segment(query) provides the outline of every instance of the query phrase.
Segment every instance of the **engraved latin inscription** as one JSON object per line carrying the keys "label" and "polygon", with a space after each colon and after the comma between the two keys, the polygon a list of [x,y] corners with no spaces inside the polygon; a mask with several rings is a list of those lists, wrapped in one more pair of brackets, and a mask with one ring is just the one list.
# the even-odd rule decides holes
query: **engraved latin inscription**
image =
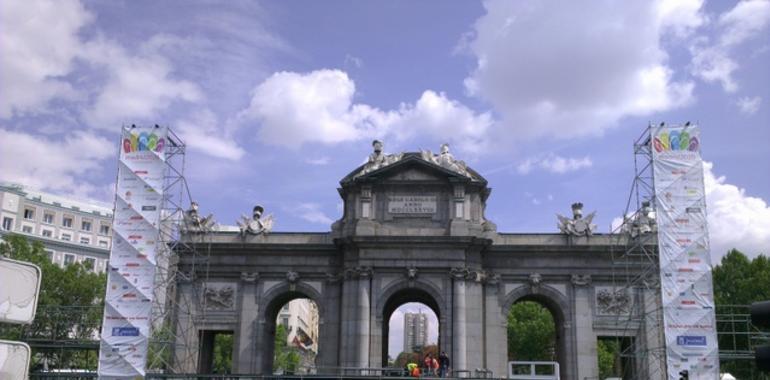
{"label": "engraved latin inscription", "polygon": [[390,196],[388,200],[388,212],[392,214],[432,214],[436,213],[437,196],[413,195],[400,195],[398,196]]}

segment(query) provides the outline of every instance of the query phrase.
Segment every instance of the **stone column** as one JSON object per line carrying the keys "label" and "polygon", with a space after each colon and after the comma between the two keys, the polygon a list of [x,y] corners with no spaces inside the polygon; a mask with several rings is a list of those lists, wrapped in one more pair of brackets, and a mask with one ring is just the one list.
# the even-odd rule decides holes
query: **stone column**
{"label": "stone column", "polygon": [[577,379],[592,378],[598,378],[597,338],[593,330],[593,322],[591,304],[591,300],[593,293],[590,275],[572,275],[571,282],[573,286],[575,315],[575,329],[577,345]]}
{"label": "stone column", "polygon": [[177,316],[175,344],[173,350],[174,359],[173,367],[176,372],[183,373],[194,373],[197,371],[199,351],[199,341],[198,332],[195,327],[194,321],[195,315],[200,304],[198,299],[195,296],[194,285],[195,277],[194,273],[180,273],[177,281],[177,301],[176,310]]}
{"label": "stone column", "polygon": [[497,378],[507,377],[507,359],[505,346],[507,348],[507,313],[504,313],[500,295],[500,274],[488,273],[484,290],[485,304],[485,308],[484,312],[485,318],[485,360],[484,367],[493,371],[493,376]]}
{"label": "stone column", "polygon": [[636,344],[636,346],[648,352],[643,363],[637,363],[637,369],[638,373],[649,379],[662,380],[667,377],[666,373],[667,371],[665,358],[666,356],[664,332],[664,324],[662,312],[660,289],[656,288],[642,289],[638,296],[643,304],[642,333],[634,339],[643,340],[643,344]]}
{"label": "stone column", "polygon": [[235,333],[236,341],[236,352],[234,353],[233,368],[234,373],[255,373],[256,369],[255,362],[256,354],[255,350],[256,328],[256,320],[259,313],[258,306],[256,300],[256,285],[258,278],[258,272],[241,272],[241,305],[238,329]]}
{"label": "stone column", "polygon": [[369,367],[370,345],[370,320],[371,308],[370,304],[371,282],[371,269],[367,268],[357,268],[358,280],[358,313],[357,317],[358,321],[357,336],[358,334],[358,354],[356,366],[362,368]]}
{"label": "stone column", "polygon": [[466,302],[465,297],[466,283],[465,283],[468,272],[467,268],[454,268],[451,272],[453,280],[453,354],[451,358],[452,362],[452,369],[466,370],[467,363],[466,359],[467,349],[466,316]]}
{"label": "stone column", "polygon": [[344,282],[342,283],[341,300],[340,331],[339,342],[339,352],[340,366],[345,367],[351,367],[356,365],[356,359],[355,355],[357,351],[354,328],[356,325],[356,314],[355,269],[347,269],[344,274]]}

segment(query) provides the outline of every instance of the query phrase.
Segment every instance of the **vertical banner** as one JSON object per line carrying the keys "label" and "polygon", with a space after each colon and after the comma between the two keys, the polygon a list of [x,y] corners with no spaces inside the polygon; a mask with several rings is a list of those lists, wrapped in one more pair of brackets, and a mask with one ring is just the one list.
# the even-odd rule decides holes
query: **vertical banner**
{"label": "vertical banner", "polygon": [[100,347],[98,373],[100,378],[133,378],[144,375],[147,359],[157,253],[165,171],[165,148],[167,137],[167,129],[161,127],[145,128],[134,127],[122,130],[113,227],[113,241],[110,254],[104,315]]}
{"label": "vertical banner", "polygon": [[690,379],[717,379],[719,375],[719,363],[710,256],[702,160],[700,154],[700,129],[696,126],[674,127],[664,126],[650,129],[653,154],[653,170],[658,228],[658,242],[660,261],[660,271],[667,368],[668,379],[679,379],[681,371],[687,371]]}

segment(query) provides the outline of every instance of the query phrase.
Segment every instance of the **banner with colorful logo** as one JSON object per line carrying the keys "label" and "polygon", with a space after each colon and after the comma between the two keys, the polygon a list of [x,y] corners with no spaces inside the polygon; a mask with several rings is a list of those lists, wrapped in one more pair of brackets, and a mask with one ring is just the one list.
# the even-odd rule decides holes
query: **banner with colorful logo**
{"label": "banner with colorful logo", "polygon": [[719,377],[719,363],[710,256],[702,159],[700,155],[700,132],[698,126],[669,127],[663,126],[650,130],[653,154],[653,171],[655,192],[663,315],[668,379],[679,379],[681,371],[687,371],[690,379],[715,379]]}
{"label": "banner with colorful logo", "polygon": [[161,127],[147,128],[132,127],[123,130],[120,150],[113,229],[113,241],[110,254],[104,317],[102,328],[98,372],[100,378],[132,378],[145,375],[151,319],[157,253],[165,171],[165,150],[167,130]]}

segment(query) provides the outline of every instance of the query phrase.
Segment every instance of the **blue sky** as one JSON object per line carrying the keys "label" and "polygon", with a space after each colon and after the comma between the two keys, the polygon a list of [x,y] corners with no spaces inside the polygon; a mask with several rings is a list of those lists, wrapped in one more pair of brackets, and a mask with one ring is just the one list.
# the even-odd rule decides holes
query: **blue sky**
{"label": "blue sky", "polygon": [[597,210],[600,231],[607,231],[613,219],[622,214],[633,175],[632,142],[648,123],[697,121],[702,126],[711,237],[716,258],[733,245],[755,255],[770,247],[769,113],[770,89],[770,1],[593,2],[586,4],[557,2],[303,1],[259,2],[169,1],[4,1],[0,6],[0,179],[47,191],[111,200],[116,168],[117,138],[121,124],[166,124],[188,143],[187,174],[192,192],[204,212],[213,212],[220,223],[231,224],[257,202],[275,215],[278,231],[325,231],[341,215],[337,182],[369,154],[373,137],[384,140],[386,152],[436,150],[447,141],[456,155],[485,176],[493,189],[486,212],[502,232],[555,232],[555,213],[568,213],[571,202],[582,201],[588,211]]}

